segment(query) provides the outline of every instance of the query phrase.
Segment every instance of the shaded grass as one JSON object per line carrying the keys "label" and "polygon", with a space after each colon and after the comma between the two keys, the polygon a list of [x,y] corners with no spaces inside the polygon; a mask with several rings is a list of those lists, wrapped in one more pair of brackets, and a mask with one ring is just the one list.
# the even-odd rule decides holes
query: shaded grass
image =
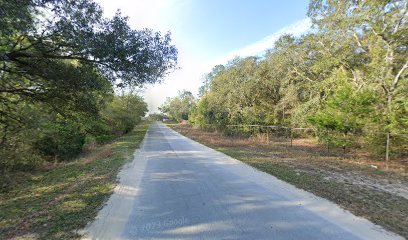
{"label": "shaded grass", "polygon": [[11,191],[0,194],[0,239],[18,238],[25,239],[71,239],[80,237],[76,231],[82,228],[96,216],[97,212],[112,192],[117,180],[116,176],[122,165],[127,161],[143,139],[149,125],[139,125],[130,133],[109,144],[99,147],[78,160],[67,163],[63,163],[47,171],[39,171],[35,173],[16,173],[13,177],[15,182],[14,187]]}
{"label": "shaded grass", "polygon": [[[386,172],[379,169],[373,169],[360,164],[356,164],[347,159],[330,156],[323,156],[318,153],[297,149],[283,148],[275,144],[265,145],[259,144],[243,139],[229,138],[215,132],[206,132],[200,129],[192,129],[185,126],[171,126],[182,134],[210,147],[226,154],[258,169],[305,190],[332,201],[355,214],[366,218],[373,222],[401,235],[408,239],[408,200],[395,194],[354,183],[351,178],[355,177],[367,179],[374,178],[389,181],[399,181],[403,184],[408,184],[406,177],[395,172]],[[339,181],[335,178],[330,177],[332,174],[340,175],[348,181]]]}

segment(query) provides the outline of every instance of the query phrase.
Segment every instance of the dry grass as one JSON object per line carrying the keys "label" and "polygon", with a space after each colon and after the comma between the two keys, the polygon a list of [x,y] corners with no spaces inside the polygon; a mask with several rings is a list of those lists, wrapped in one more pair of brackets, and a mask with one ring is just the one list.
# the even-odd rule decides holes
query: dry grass
{"label": "dry grass", "polygon": [[110,144],[103,145],[99,147],[95,147],[95,148],[87,152],[85,156],[82,157],[77,160],[79,163],[84,165],[93,162],[98,159],[103,159],[112,156],[113,152],[114,143],[110,143]]}
{"label": "dry grass", "polygon": [[312,139],[296,139],[292,148],[287,141],[273,141],[269,144],[261,143],[254,138],[250,139],[228,137],[214,131],[210,132],[184,125],[171,126],[182,134],[188,137],[231,156],[294,185],[337,203],[357,215],[367,218],[376,223],[407,238],[408,238],[408,184],[407,163],[403,161],[392,162],[387,166],[381,161],[371,159],[368,155],[357,156],[353,153],[344,155],[341,150],[327,152],[325,148],[319,145]]}

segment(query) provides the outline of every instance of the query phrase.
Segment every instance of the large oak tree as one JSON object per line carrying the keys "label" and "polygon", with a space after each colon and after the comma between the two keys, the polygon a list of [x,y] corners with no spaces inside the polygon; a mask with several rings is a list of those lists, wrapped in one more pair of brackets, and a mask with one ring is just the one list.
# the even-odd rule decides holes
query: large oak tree
{"label": "large oak tree", "polygon": [[17,104],[24,102],[40,102],[49,104],[59,111],[67,107],[76,111],[99,111],[95,100],[96,92],[109,92],[109,85],[116,87],[140,86],[147,83],[154,83],[161,80],[177,63],[177,49],[171,44],[170,33],[163,35],[148,29],[134,30],[129,27],[127,19],[118,12],[110,19],[104,17],[101,7],[91,0],[24,0],[8,1],[0,0],[0,109],[1,115],[0,122],[6,125],[11,121],[20,121],[15,113]]}

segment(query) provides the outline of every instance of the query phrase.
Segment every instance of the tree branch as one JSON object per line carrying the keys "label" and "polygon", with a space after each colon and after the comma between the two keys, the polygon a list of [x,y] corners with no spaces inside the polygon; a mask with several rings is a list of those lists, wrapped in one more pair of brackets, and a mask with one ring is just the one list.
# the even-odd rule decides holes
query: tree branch
{"label": "tree branch", "polygon": [[408,1],[405,1],[404,8],[403,13],[402,11],[402,16],[398,21],[392,33],[393,34],[394,34],[398,31],[401,24],[402,24],[403,20],[404,19],[407,12],[407,7]]}
{"label": "tree branch", "polygon": [[396,88],[400,79],[400,78],[403,73],[408,67],[408,60],[402,67],[397,74],[394,79],[390,88],[391,92],[393,92]]}

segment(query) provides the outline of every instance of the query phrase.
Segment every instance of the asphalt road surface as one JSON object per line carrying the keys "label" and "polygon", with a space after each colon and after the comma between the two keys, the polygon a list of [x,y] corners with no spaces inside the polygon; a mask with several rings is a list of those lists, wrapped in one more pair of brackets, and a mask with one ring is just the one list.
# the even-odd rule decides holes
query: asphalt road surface
{"label": "asphalt road surface", "polygon": [[119,175],[120,183],[106,205],[99,213],[94,222],[90,223],[84,231],[84,239],[314,239],[366,239],[373,240],[398,239],[402,238],[379,227],[364,219],[357,217],[326,200],[315,196],[262,172],[180,135],[161,123],[153,123],[150,128],[141,147],[134,155],[134,161],[125,166]]}

